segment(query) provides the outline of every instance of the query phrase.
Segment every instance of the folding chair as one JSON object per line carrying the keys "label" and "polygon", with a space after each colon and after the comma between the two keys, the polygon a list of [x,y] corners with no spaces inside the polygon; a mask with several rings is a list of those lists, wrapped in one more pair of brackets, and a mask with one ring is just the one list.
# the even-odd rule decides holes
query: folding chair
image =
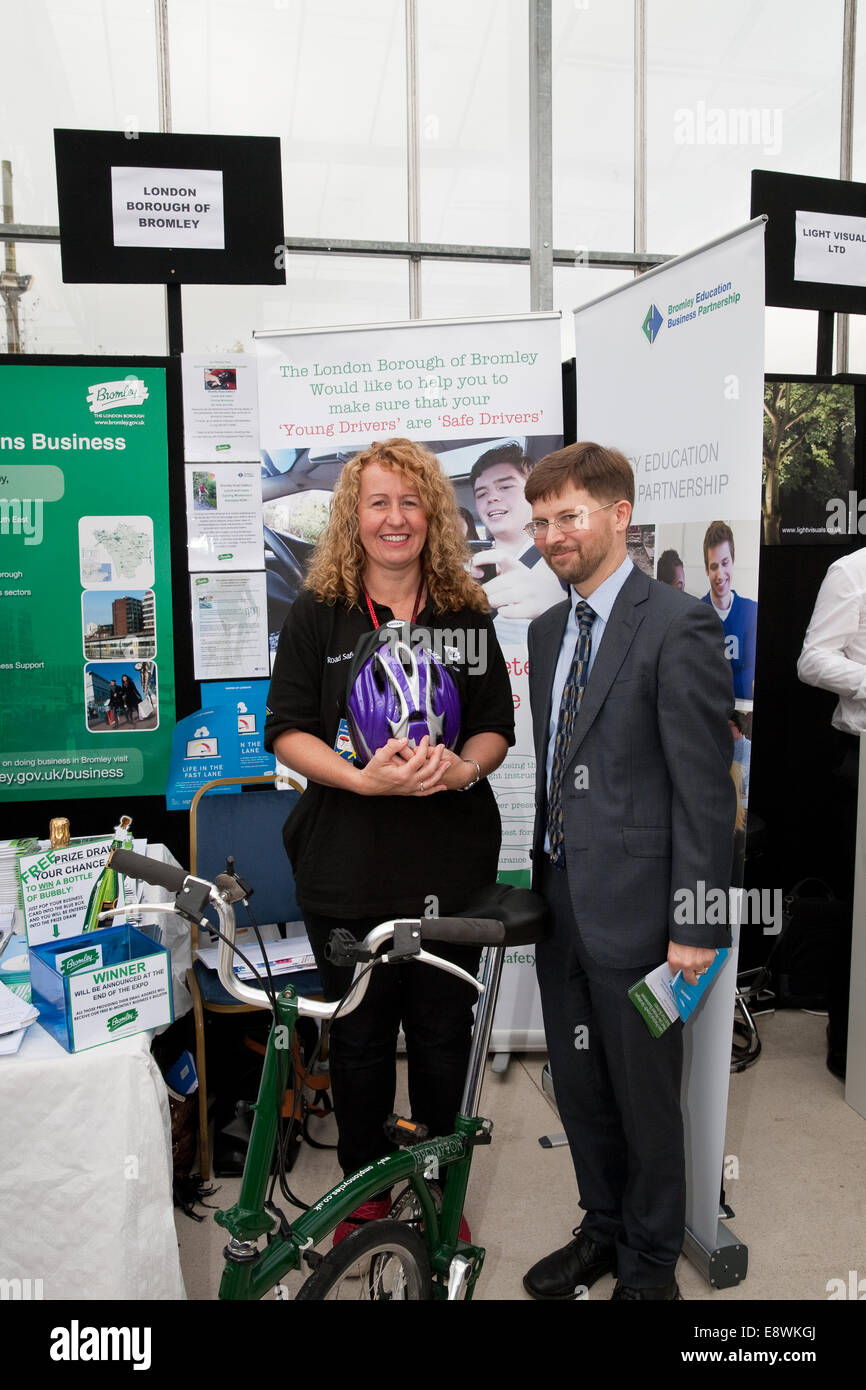
{"label": "folding chair", "polygon": [[[289,791],[278,791],[276,774],[220,779],[204,784],[194,796],[189,813],[191,873],[211,881],[226,869],[226,859],[232,855],[237,873],[253,886],[251,906],[258,924],[301,922],[292,872],[282,841],[282,826],[300,797],[302,788],[289,777]],[[239,1004],[221,985],[216,971],[197,959],[198,927],[193,923],[191,944],[194,963],[186,976],[193,1002],[199,1094],[200,1169],[202,1180],[210,1177],[209,1120],[205,1033],[205,1013],[225,1015],[262,1012],[251,1006]],[[286,976],[301,994],[316,995],[322,990],[317,971],[309,970]],[[239,785],[240,793],[220,794],[217,789]],[[300,1101],[294,1095],[287,1102],[291,1114]],[[328,1085],[326,1077],[316,1079],[323,1087]]]}

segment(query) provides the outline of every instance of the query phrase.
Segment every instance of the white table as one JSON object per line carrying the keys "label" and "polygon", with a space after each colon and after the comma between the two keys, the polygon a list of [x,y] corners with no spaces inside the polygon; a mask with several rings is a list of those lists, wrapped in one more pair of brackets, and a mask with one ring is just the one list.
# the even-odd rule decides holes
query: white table
{"label": "white table", "polygon": [[0,1277],[40,1280],[43,1299],[169,1300],[185,1298],[173,1217],[170,1123],[166,1085],[150,1053],[148,1033],[71,1055],[36,1023],[28,1031],[16,1056],[0,1057]]}
{"label": "white table", "polygon": [[[0,1058],[0,1279],[40,1280],[43,1299],[165,1300],[185,1298],[173,1214],[170,1115],[165,1083],[150,1051],[151,1033],[144,1033],[76,1054],[68,1054],[38,1023],[30,1026],[17,1054]],[[193,1006],[184,978],[191,961],[189,923],[177,915],[159,913],[151,919],[160,925],[162,943],[170,950],[175,1018]],[[177,863],[164,845],[148,845],[147,855],[164,863]],[[144,902],[170,901],[165,890],[142,884]]]}

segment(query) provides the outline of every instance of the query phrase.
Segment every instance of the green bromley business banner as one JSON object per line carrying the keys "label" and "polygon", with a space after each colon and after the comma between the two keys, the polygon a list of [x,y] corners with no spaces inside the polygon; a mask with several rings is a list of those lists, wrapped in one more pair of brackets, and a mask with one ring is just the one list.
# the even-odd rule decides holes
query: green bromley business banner
{"label": "green bromley business banner", "polygon": [[171,615],[165,371],[160,368],[110,365],[96,358],[91,366],[2,364],[0,371],[0,796],[9,801],[164,793],[174,716],[174,674]]}

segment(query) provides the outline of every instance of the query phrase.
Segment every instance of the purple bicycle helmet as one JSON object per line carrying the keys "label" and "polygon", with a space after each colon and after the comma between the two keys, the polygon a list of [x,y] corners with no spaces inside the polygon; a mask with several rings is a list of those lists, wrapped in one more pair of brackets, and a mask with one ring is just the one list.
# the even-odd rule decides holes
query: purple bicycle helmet
{"label": "purple bicycle helmet", "polygon": [[364,766],[389,739],[407,737],[414,748],[426,734],[432,746],[441,742],[452,750],[458,739],[461,721],[460,697],[453,677],[446,664],[421,642],[415,642],[402,623],[378,629],[359,643],[349,676],[346,705],[347,719],[356,756]]}

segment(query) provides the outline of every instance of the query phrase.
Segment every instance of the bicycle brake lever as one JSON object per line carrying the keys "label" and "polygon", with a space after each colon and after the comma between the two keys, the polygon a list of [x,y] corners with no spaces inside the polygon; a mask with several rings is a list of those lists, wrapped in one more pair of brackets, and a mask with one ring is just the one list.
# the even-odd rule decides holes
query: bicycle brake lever
{"label": "bicycle brake lever", "polygon": [[393,933],[393,946],[382,956],[383,962],[390,963],[405,958],[417,957],[421,952],[421,935],[420,924],[416,921],[395,921]]}
{"label": "bicycle brake lever", "polygon": [[230,855],[227,857],[225,874],[233,879],[242,892],[242,899],[246,899],[253,895],[254,890],[253,886],[241,877],[236,871],[234,857]]}

